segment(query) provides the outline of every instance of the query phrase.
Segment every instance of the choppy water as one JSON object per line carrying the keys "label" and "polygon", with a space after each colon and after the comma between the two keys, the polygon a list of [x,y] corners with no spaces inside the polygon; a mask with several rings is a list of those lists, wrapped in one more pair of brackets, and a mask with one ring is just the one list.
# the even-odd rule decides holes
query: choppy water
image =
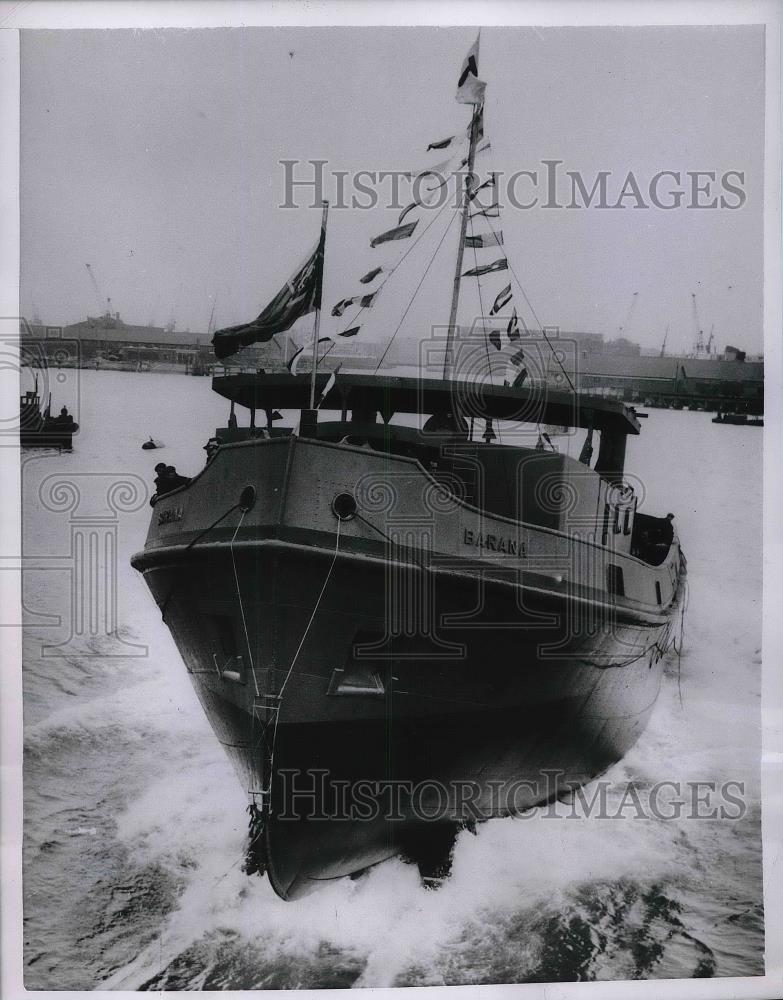
{"label": "choppy water", "polygon": [[[422,889],[415,868],[395,860],[294,903],[277,900],[266,881],[245,876],[239,866],[246,826],[245,797],[204,719],[172,642],[142,581],[128,565],[129,554],[142,547],[150,509],[140,496],[135,510],[116,513],[118,554],[117,611],[121,641],[148,646],[146,655],[119,658],[113,639],[87,633],[54,650],[42,648],[68,640],[72,601],[69,574],[72,521],[105,511],[106,479],[133,472],[150,484],[154,464],[162,459],[187,474],[203,464],[201,446],[217,424],[225,422],[226,404],[211,393],[208,380],[173,375],[70,371],[64,384],[53,384],[55,406],[77,403],[81,430],[72,455],[24,453],[24,539],[29,568],[25,581],[24,691],[25,695],[25,980],[28,988],[207,989],[375,986],[743,975],[763,974],[763,928],[759,789],[762,433],[758,429],[711,425],[709,414],[652,410],[640,437],[629,445],[628,469],[645,480],[650,513],[675,512],[689,561],[690,599],[682,659],[670,658],[660,700],[648,730],[629,756],[610,771],[609,805],[663,780],[743,781],[747,811],[741,820],[633,818],[537,818],[493,821],[459,838],[452,877],[438,893]],[[79,483],[80,508],[53,513],[44,508],[39,487],[53,473]],[[140,443],[151,433],[167,443],[163,452],[141,452]],[[65,618],[60,628],[40,616],[55,614]]]}

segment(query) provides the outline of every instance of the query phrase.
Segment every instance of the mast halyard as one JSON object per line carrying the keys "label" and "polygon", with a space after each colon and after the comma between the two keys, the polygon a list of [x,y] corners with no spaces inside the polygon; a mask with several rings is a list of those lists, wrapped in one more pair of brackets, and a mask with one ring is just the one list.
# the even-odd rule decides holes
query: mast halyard
{"label": "mast halyard", "polygon": [[322,245],[321,249],[322,255],[320,263],[321,273],[319,280],[319,292],[316,306],[313,338],[312,361],[310,391],[310,407],[312,411],[315,407],[316,379],[317,372],[319,331],[320,327],[321,301],[323,286],[323,272],[325,265],[325,239],[329,202],[325,200],[322,202],[323,208],[321,234]]}
{"label": "mast halyard", "polygon": [[474,104],[470,127],[469,149],[464,189],[462,194],[461,221],[455,273],[453,287],[443,374],[444,380],[448,380],[452,377],[453,365],[454,335],[458,306],[465,244],[469,211],[478,128],[478,123],[482,105]]}

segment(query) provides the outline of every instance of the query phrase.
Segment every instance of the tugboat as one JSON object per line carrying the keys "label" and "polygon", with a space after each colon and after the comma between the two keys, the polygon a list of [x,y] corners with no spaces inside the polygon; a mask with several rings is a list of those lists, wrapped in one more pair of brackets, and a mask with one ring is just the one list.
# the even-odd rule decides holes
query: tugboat
{"label": "tugboat", "polygon": [[20,445],[24,448],[55,448],[68,451],[72,450],[72,437],[79,427],[69,413],[66,407],[62,407],[59,416],[51,417],[51,393],[45,410],[41,412],[41,401],[38,390],[38,381],[36,376],[34,390],[29,390],[20,397]]}
{"label": "tugboat", "polygon": [[[658,696],[665,657],[684,606],[687,567],[670,514],[659,518],[638,510],[639,492],[624,470],[627,437],[641,430],[632,406],[547,382],[552,342],[521,330],[508,286],[492,297],[491,325],[464,335],[456,320],[461,279],[507,269],[492,262],[464,272],[463,250],[502,245],[473,231],[474,217],[495,218],[495,205],[477,209],[474,160],[483,137],[483,82],[478,79],[478,39],[464,63],[457,99],[473,106],[465,152],[457,152],[457,164],[469,166],[456,211],[460,226],[451,310],[435,373],[424,364],[417,377],[319,370],[321,301],[327,208],[316,249],[255,322],[216,332],[213,342],[218,358],[289,328],[299,317],[315,312],[310,374],[296,368],[309,352],[303,348],[283,374],[241,373],[213,377],[212,388],[232,406],[228,425],[218,429],[204,469],[186,484],[157,498],[144,550],[131,560],[143,574],[180,651],[202,706],[251,800],[251,836],[245,870],[266,872],[277,895],[289,900],[399,854],[418,864],[423,879],[444,877],[458,831],[488,818],[518,814],[585,784],[624,756],[645,728]],[[583,438],[578,459],[558,451],[544,427]],[[272,424],[277,411],[290,415],[288,428]],[[491,366],[476,369],[476,343]],[[238,426],[236,407],[249,413],[247,426]]]}

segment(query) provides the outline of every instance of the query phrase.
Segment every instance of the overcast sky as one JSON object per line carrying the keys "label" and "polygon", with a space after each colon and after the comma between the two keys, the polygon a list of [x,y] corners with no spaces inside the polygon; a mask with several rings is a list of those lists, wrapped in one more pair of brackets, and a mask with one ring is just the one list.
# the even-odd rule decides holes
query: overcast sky
{"label": "overcast sky", "polygon": [[[73,322],[99,309],[84,263],[91,263],[101,289],[127,322],[160,324],[174,317],[179,329],[205,330],[215,296],[219,325],[249,320],[261,310],[318,235],[319,209],[282,210],[284,159],[325,159],[329,170],[406,170],[433,162],[426,145],[466,125],[470,109],[453,101],[459,66],[476,33],[475,28],[236,29],[221,30],[95,31],[26,31],[22,38],[22,310],[52,324]],[[480,74],[488,83],[486,116],[494,169],[540,171],[543,158],[563,160],[562,170],[581,171],[589,190],[598,171],[610,171],[609,202],[615,202],[628,171],[633,171],[647,202],[649,181],[661,170],[744,171],[744,205],[738,209],[687,209],[621,209],[506,209],[501,222],[509,258],[542,323],[618,336],[635,291],[639,293],[628,335],[648,347],[659,346],[668,323],[670,350],[690,350],[694,339],[691,294],[695,290],[703,329],[714,327],[719,348],[728,342],[755,352],[762,349],[762,183],[764,120],[764,36],[762,27],[654,27],[646,28],[495,28],[482,31]],[[398,211],[377,209],[372,212],[331,211],[326,301],[359,291],[354,280],[376,262],[366,238],[395,224]],[[422,294],[409,323],[447,322],[450,273],[446,266],[429,277],[437,286]],[[571,200],[567,183],[560,200]]]}

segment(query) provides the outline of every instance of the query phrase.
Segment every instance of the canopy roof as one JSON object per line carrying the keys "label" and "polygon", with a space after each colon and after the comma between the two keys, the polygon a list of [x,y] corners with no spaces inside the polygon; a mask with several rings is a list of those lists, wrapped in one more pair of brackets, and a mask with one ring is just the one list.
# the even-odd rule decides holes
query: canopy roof
{"label": "canopy roof", "polygon": [[[337,375],[335,382],[321,405],[321,409],[376,411],[387,421],[396,412],[426,414],[459,411],[463,416],[581,427],[627,434],[639,434],[640,426],[633,409],[618,401],[596,396],[559,391],[542,384],[512,388],[489,384],[419,378],[346,373]],[[212,389],[220,395],[249,409],[302,409],[309,406],[310,375],[240,373],[213,377]],[[317,374],[317,394],[323,392],[330,377],[329,371]]]}

